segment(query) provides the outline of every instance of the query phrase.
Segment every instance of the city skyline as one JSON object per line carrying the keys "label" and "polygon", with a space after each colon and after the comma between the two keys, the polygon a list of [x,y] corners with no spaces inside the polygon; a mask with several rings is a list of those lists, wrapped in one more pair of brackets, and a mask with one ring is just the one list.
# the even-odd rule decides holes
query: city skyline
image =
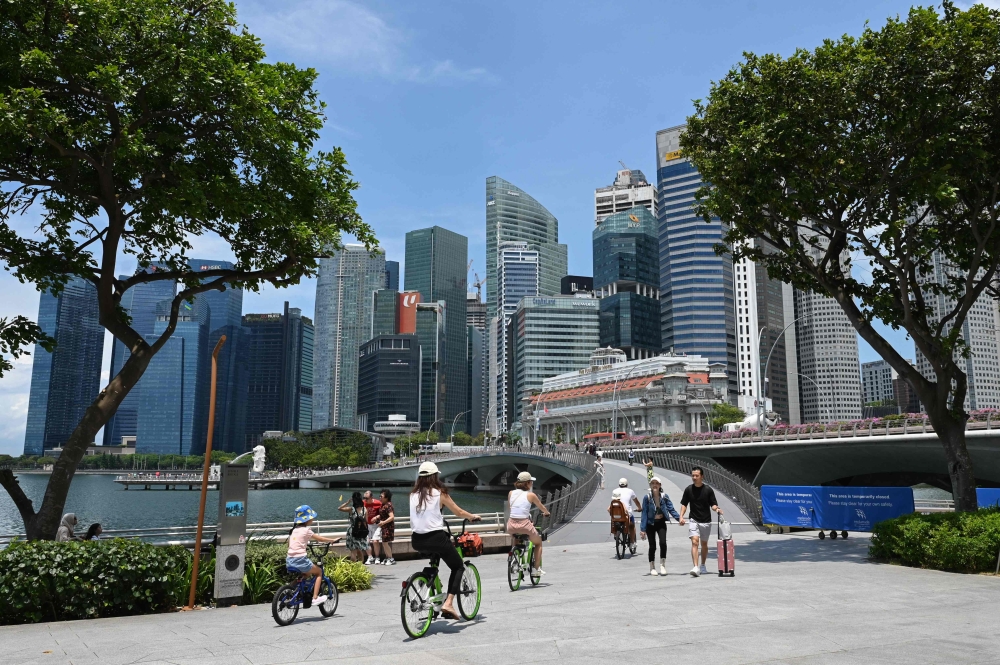
{"label": "city skyline", "polygon": [[[237,2],[241,20],[263,38],[270,58],[290,60],[319,69],[321,94],[331,103],[329,124],[323,135],[330,145],[343,145],[351,168],[362,186],[357,195],[362,216],[372,221],[388,259],[402,262],[405,231],[438,224],[469,237],[473,270],[485,279],[485,233],[481,221],[482,179],[496,172],[538,197],[560,222],[560,241],[569,245],[569,274],[589,274],[591,262],[589,232],[593,224],[594,188],[607,185],[620,160],[649,175],[656,172],[649,136],[657,130],[679,123],[691,112],[691,99],[703,97],[711,80],[720,78],[745,49],[784,52],[842,33],[858,34],[868,18],[877,26],[889,15],[907,11],[903,2],[843,3],[835,7],[803,7],[792,3],[738,7],[713,24],[718,33],[718,48],[696,60],[684,56],[697,42],[698,32],[679,34],[667,44],[655,36],[659,29],[634,19],[659,9],[653,4],[630,7],[612,15],[586,6],[568,14],[560,6],[524,8],[516,20],[493,7],[459,7],[450,25],[436,26],[416,8],[336,3],[307,20],[308,11],[287,12],[276,3]],[[610,21],[619,21],[646,43],[644,55],[687,63],[683,68],[670,66],[661,84],[649,87],[647,73],[622,69],[605,40],[589,39],[590,49],[567,57],[566,41],[604,33]],[[13,372],[0,381],[0,453],[18,453],[23,442],[31,357],[19,359]],[[459,41],[444,47],[456,24],[495,23],[520,40],[535,42],[542,25],[552,25],[549,15],[562,17],[553,45],[530,57],[498,42],[496,36],[458,35]],[[287,291],[268,288],[245,297],[243,313],[279,312],[285,299],[313,318],[315,280],[306,280]],[[0,316],[37,314],[38,291],[2,272],[0,282],[7,296],[0,306]],[[589,89],[612,78],[635,77],[642,91],[624,111],[616,98]],[[708,8],[677,7],[675,20],[707,24],[711,14]],[[192,256],[225,256],[214,239],[193,238]],[[325,44],[331,32],[344,35],[362,57]],[[401,109],[426,126],[426,131],[412,132],[410,122],[391,124]],[[497,101],[522,80],[515,108]],[[109,372],[110,341],[106,334],[102,386]],[[910,358],[913,345],[897,332],[894,338]],[[384,104],[384,97],[397,88],[401,91],[396,105]],[[118,265],[125,274],[136,267],[130,257]],[[862,360],[878,359],[862,344]],[[440,103],[449,104],[454,113],[439,115]],[[544,72],[528,82],[527,72]],[[18,224],[33,226],[31,216]],[[401,159],[398,146],[408,145]]]}

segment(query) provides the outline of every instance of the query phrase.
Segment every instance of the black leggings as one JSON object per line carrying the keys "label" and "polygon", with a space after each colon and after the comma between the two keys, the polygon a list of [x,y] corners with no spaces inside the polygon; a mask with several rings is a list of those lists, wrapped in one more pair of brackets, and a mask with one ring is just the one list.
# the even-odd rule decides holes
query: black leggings
{"label": "black leggings", "polygon": [[667,524],[665,519],[663,520],[654,520],[651,524],[647,525],[647,530],[646,534],[649,541],[649,550],[648,557],[650,562],[654,562],[656,551],[656,539],[658,535],[661,552],[661,558],[665,559],[667,554],[666,535]]}
{"label": "black leggings", "polygon": [[411,537],[411,543],[414,549],[422,554],[428,555],[437,554],[450,569],[447,593],[451,595],[458,594],[461,589],[461,580],[464,567],[463,559],[458,553],[450,537],[445,531],[438,530],[423,534],[413,533]]}

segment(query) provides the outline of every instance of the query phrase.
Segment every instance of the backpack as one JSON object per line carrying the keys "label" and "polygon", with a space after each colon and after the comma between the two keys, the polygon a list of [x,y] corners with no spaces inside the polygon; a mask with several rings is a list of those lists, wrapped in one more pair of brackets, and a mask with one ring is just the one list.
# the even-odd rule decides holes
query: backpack
{"label": "backpack", "polygon": [[481,537],[476,533],[467,533],[460,535],[457,539],[457,543],[462,550],[464,556],[469,557],[476,557],[481,555],[483,551],[483,542]]}
{"label": "backpack", "polygon": [[369,533],[367,521],[364,512],[358,513],[355,509],[351,524],[351,536],[355,538],[367,538]]}

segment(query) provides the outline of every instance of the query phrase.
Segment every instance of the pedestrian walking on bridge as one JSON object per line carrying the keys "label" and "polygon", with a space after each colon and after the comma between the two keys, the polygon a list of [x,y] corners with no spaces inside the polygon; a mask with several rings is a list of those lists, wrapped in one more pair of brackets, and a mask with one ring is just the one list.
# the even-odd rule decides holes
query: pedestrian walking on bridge
{"label": "pedestrian walking on bridge", "polygon": [[[702,467],[694,466],[691,473],[693,483],[685,489],[682,497],[679,524],[684,525],[686,512],[690,506],[689,518],[687,522],[689,526],[689,537],[691,541],[691,555],[694,566],[689,573],[694,577],[707,573],[706,564],[712,520],[711,511],[722,516],[723,512],[718,506],[714,490],[703,482],[704,473]],[[700,550],[700,567],[699,564],[699,548]]]}
{"label": "pedestrian walking on bridge", "polygon": [[650,488],[643,500],[640,528],[642,540],[645,540],[648,533],[649,541],[649,557],[650,576],[658,576],[655,566],[656,546],[656,541],[659,537],[660,553],[660,560],[659,575],[666,576],[666,556],[667,552],[666,537],[668,515],[680,521],[680,516],[675,509],[669,497],[662,490],[662,480],[654,475],[649,482]]}

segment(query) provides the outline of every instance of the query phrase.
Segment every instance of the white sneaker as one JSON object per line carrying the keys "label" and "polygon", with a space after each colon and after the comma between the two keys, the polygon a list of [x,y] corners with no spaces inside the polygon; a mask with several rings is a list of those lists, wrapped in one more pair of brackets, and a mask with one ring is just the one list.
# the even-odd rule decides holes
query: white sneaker
{"label": "white sneaker", "polygon": [[651,562],[650,564],[650,568],[649,575],[652,576],[658,576],[658,574],[655,567],[655,564]]}
{"label": "white sneaker", "polygon": [[694,577],[698,577],[700,574],[700,570],[698,566],[694,566],[690,571],[690,575]]}
{"label": "white sneaker", "polygon": [[365,563],[365,565],[369,565],[373,564],[374,560],[374,557],[369,556],[366,560]]}
{"label": "white sneaker", "polygon": [[383,565],[392,566],[390,565],[395,565],[395,563],[396,563],[394,558],[390,558],[384,561],[383,560]]}
{"label": "white sneaker", "polygon": [[708,572],[705,565],[703,563],[700,567],[700,571],[699,571],[701,575],[706,575],[709,573]]}
{"label": "white sneaker", "polygon": [[665,562],[661,561],[659,572],[660,576],[666,576],[667,572],[665,566]]}
{"label": "white sneaker", "polygon": [[312,601],[313,605],[319,605],[325,602],[327,598],[327,596],[325,595],[321,595]]}
{"label": "white sneaker", "polygon": [[534,570],[534,574],[541,576],[547,574],[540,568],[535,568]]}

